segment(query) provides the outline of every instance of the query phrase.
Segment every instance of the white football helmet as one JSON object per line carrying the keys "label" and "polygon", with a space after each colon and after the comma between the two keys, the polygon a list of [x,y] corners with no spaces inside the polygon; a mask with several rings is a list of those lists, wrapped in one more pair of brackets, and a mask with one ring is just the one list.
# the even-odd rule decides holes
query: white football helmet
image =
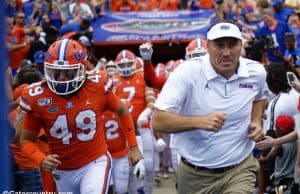
{"label": "white football helmet", "polygon": [[136,70],[136,57],[134,53],[128,50],[122,50],[117,56],[115,62],[117,66],[119,74],[124,77],[128,77],[134,74]]}
{"label": "white football helmet", "polygon": [[198,38],[196,38],[190,42],[186,48],[186,52],[185,57],[186,60],[191,59],[199,58],[207,53],[207,44],[206,40]]}

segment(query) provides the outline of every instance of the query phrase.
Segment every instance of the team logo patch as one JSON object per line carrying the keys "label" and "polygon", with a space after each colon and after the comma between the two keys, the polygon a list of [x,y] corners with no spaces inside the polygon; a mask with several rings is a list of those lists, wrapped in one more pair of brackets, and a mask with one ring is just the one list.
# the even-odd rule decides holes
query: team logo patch
{"label": "team logo patch", "polygon": [[246,88],[253,89],[254,85],[253,87],[253,84],[244,83],[240,83],[239,88]]}
{"label": "team logo patch", "polygon": [[87,54],[83,51],[77,51],[73,52],[73,54],[74,58],[78,61],[80,61],[84,59],[85,59],[86,55]]}
{"label": "team logo patch", "polygon": [[39,106],[44,106],[52,104],[52,99],[53,98],[50,97],[46,98],[38,99],[37,102]]}
{"label": "team logo patch", "polygon": [[227,25],[223,25],[219,27],[221,28],[219,29],[223,30],[227,30],[231,27]]}
{"label": "team logo patch", "polygon": [[68,109],[72,109],[74,106],[72,102],[67,102],[66,107]]}
{"label": "team logo patch", "polygon": [[58,109],[58,106],[51,106],[50,108],[49,106],[48,112],[54,112],[58,111],[59,107]]}
{"label": "team logo patch", "polygon": [[60,65],[64,65],[66,63],[63,61],[57,61],[57,64]]}
{"label": "team logo patch", "polygon": [[[142,20],[138,19],[133,19],[135,20],[129,19],[124,21],[116,22],[110,22],[106,24],[102,24],[102,29],[112,32],[123,33],[140,34],[151,35],[155,34],[160,36],[169,33],[175,33],[179,31],[183,32],[201,29],[209,24],[207,19],[206,18],[202,18],[196,17],[198,18],[184,19],[175,19],[177,18],[172,19],[172,18],[168,19],[164,18],[163,20],[157,19]],[[130,39],[132,40],[135,38],[133,37]],[[172,23],[172,25],[169,24]]]}

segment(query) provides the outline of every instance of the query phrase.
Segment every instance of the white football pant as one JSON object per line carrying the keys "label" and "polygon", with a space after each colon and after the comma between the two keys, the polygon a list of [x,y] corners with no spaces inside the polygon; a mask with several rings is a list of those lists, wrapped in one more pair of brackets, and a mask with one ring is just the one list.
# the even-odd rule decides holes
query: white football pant
{"label": "white football pant", "polygon": [[57,187],[58,192],[70,192],[73,194],[79,194],[83,193],[94,194],[106,194],[108,191],[111,176],[112,164],[112,160],[110,154],[107,152],[106,154],[93,161],[78,169],[72,170],[55,170],[54,169],[52,173]]}
{"label": "white football pant", "polygon": [[128,156],[123,156],[125,157],[117,158],[113,158],[112,160],[113,165],[112,176],[114,192],[118,194],[123,194],[128,193],[129,174],[129,169]]}
{"label": "white football pant", "polygon": [[154,183],[155,174],[154,169],[154,149],[155,139],[153,134],[152,129],[148,128],[140,128],[138,129],[139,131],[142,139],[143,145],[143,153],[145,164],[146,172],[144,182],[144,190],[146,194],[152,194]]}

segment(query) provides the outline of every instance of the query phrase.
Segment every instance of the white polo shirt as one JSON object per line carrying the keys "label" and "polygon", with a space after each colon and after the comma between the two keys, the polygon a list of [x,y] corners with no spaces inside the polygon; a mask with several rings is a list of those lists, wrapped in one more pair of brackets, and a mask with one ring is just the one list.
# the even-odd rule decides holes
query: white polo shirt
{"label": "white polo shirt", "polygon": [[240,64],[236,74],[227,80],[223,77],[215,72],[209,61],[208,54],[200,60],[190,60],[183,63],[171,74],[163,88],[155,104],[157,109],[173,112],[185,116],[205,116],[212,112],[221,111],[226,113],[227,118],[222,129],[217,132],[209,132],[202,129],[197,129],[174,134],[174,145],[181,156],[185,158],[194,165],[210,168],[217,168],[231,165],[239,163],[251,154],[255,143],[247,137],[250,123],[252,106],[253,101],[265,98],[265,93],[267,93],[266,72],[263,66],[256,62],[244,58],[240,58]]}

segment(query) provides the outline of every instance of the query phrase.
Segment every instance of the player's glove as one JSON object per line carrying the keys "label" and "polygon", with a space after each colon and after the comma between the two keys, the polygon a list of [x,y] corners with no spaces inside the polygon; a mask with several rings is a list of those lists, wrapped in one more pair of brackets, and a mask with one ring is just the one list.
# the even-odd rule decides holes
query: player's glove
{"label": "player's glove", "polygon": [[143,60],[151,60],[153,52],[153,49],[151,43],[147,42],[148,43],[144,43],[139,47],[140,55],[141,56]]}
{"label": "player's glove", "polygon": [[138,179],[140,180],[144,178],[145,174],[145,170],[144,159],[140,159],[135,165],[134,168],[133,173],[137,178]]}
{"label": "player's glove", "polygon": [[166,146],[166,145],[165,141],[161,138],[159,138],[156,142],[155,146],[155,150],[158,152],[163,152],[165,150]]}

